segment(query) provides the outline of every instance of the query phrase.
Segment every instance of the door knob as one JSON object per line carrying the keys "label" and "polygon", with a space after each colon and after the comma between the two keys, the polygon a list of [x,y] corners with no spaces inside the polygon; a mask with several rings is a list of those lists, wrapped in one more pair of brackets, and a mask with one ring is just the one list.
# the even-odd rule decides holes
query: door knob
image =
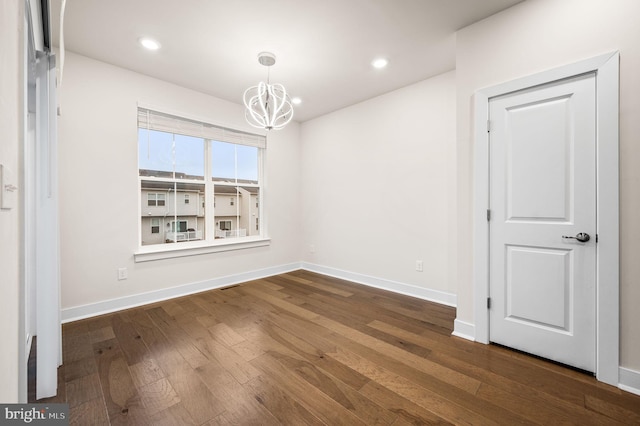
{"label": "door knob", "polygon": [[562,236],[563,239],[575,239],[578,241],[582,242],[586,242],[590,240],[590,235],[586,233],[579,233],[575,236]]}

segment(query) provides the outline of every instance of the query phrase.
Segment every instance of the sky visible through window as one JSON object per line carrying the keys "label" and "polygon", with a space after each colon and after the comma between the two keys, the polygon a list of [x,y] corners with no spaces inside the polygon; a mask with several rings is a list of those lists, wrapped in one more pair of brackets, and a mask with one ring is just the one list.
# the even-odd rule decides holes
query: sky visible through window
{"label": "sky visible through window", "polygon": [[[144,129],[139,129],[139,147],[138,151],[139,169],[181,173],[192,176],[204,177],[204,140],[199,138]],[[216,141],[212,141],[211,154],[211,175],[217,178],[253,180],[257,182],[258,174],[258,148],[248,146]]]}

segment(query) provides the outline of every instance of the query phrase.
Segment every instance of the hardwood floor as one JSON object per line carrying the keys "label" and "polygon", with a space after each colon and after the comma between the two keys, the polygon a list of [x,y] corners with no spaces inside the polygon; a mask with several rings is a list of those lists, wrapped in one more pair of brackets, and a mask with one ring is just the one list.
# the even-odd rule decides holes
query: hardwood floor
{"label": "hardwood floor", "polygon": [[583,373],[497,346],[478,344],[451,336],[455,309],[304,271],[295,272],[63,325],[64,364],[60,369],[60,394],[49,402],[67,402],[70,406],[71,424],[210,425],[226,424],[255,425],[347,425],[468,424],[472,425],[555,424],[597,425],[612,424],[640,424],[640,397],[601,383]]}

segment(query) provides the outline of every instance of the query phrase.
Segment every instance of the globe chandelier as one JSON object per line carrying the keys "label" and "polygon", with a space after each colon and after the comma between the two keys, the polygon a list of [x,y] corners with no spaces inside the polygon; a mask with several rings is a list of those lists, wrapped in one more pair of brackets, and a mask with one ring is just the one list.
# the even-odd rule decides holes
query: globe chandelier
{"label": "globe chandelier", "polygon": [[260,64],[267,67],[267,82],[259,82],[259,84],[248,88],[244,93],[243,98],[245,106],[245,116],[248,123],[254,127],[269,130],[274,129],[278,130],[283,128],[292,120],[293,114],[293,106],[284,86],[280,84],[270,84],[269,77],[269,67],[275,64],[276,60],[275,55],[269,52],[262,52],[258,54],[258,60]]}

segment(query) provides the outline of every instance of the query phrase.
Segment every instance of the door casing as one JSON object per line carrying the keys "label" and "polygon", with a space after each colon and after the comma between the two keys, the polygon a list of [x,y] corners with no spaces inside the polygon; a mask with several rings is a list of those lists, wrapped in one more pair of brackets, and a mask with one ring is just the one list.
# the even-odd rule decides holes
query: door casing
{"label": "door casing", "polygon": [[488,344],[490,340],[489,331],[489,311],[487,307],[487,299],[489,295],[489,222],[486,217],[489,206],[489,139],[488,134],[489,100],[494,97],[591,72],[596,73],[596,206],[598,243],[596,249],[597,262],[596,283],[596,376],[598,380],[616,386],[619,382],[619,127],[619,52],[613,52],[480,90],[474,94],[474,214],[474,261],[473,268],[475,341]]}

